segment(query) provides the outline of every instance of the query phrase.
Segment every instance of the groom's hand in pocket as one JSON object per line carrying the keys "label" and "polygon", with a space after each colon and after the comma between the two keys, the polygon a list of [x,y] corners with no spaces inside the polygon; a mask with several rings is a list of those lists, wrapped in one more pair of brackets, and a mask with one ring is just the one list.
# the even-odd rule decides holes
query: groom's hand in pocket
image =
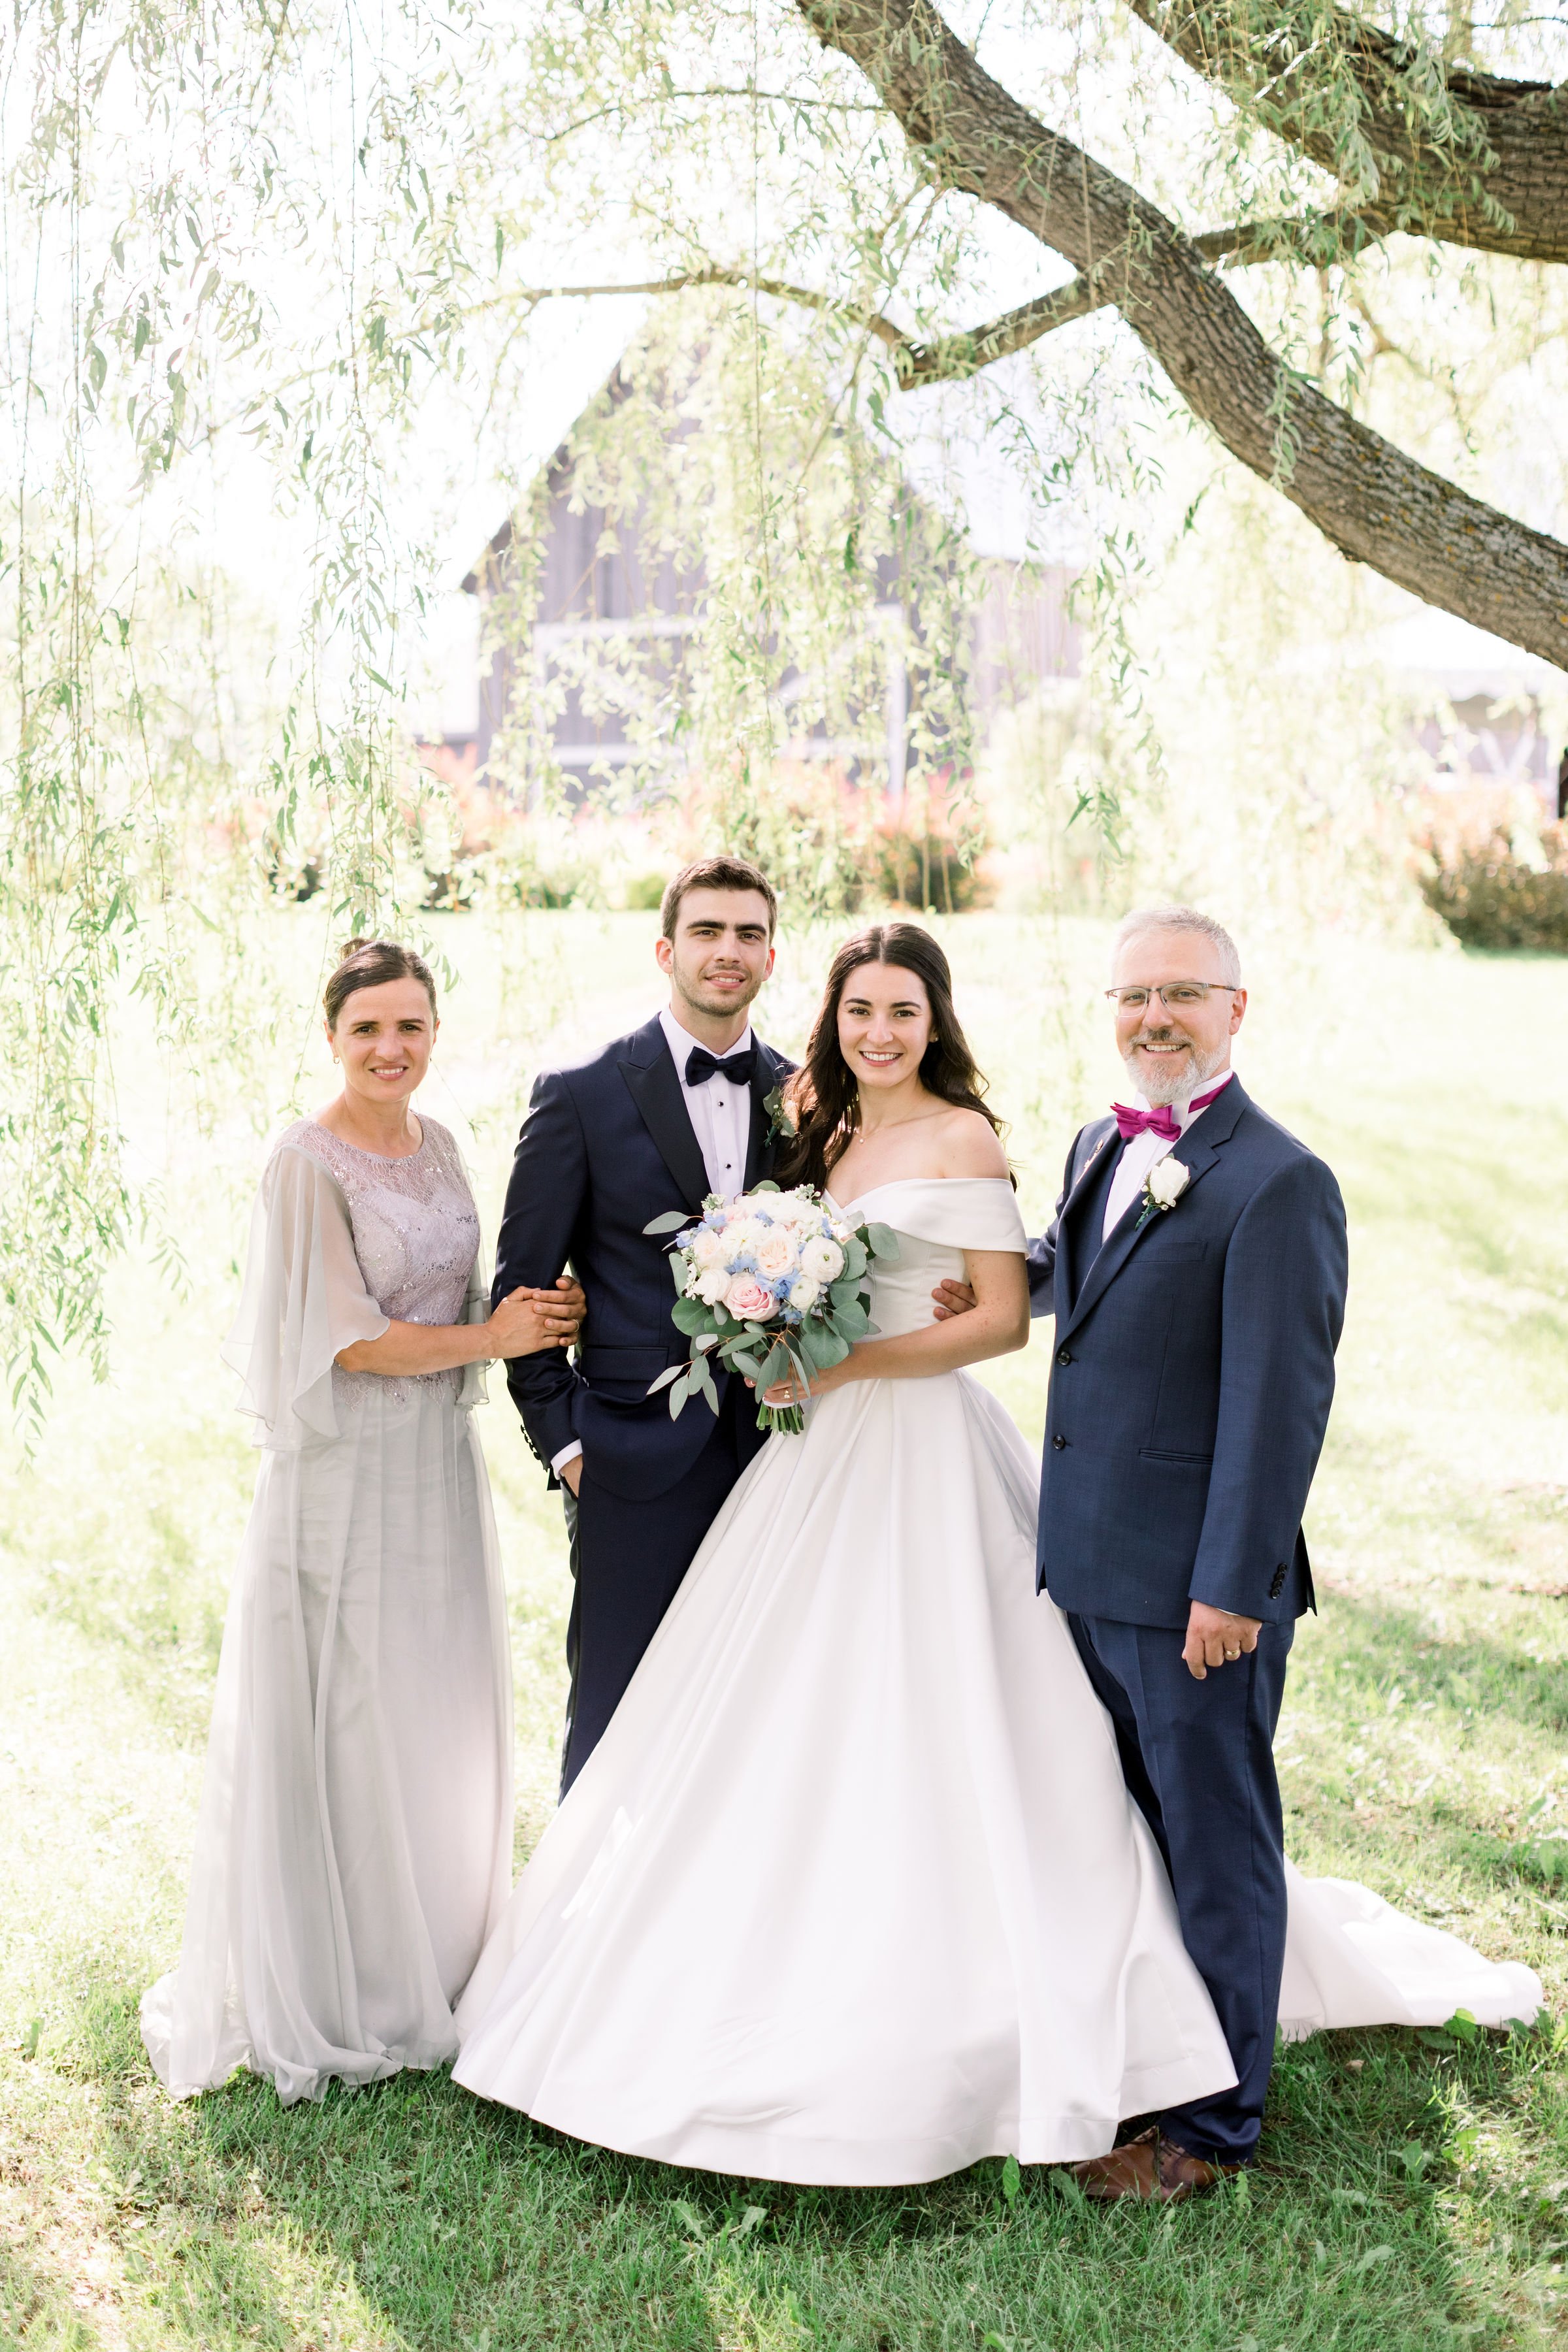
{"label": "groom's hand in pocket", "polygon": [[935,1311],[934,1319],[940,1322],[973,1309],[977,1303],[973,1289],[966,1284],[945,1279],[931,1292]]}
{"label": "groom's hand in pocket", "polygon": [[1261,1621],[1226,1612],[1194,1600],[1190,1602],[1189,1622],[1182,1657],[1195,1679],[1204,1680],[1210,1667],[1219,1667],[1256,1650]]}

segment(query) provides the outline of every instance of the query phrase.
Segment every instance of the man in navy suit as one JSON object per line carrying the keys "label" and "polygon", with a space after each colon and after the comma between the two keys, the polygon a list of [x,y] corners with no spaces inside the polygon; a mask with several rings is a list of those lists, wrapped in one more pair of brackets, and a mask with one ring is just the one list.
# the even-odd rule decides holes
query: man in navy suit
{"label": "man in navy suit", "polygon": [[649,1237],[646,1226],[672,1209],[698,1213],[707,1194],[734,1195],[771,1173],[774,1129],[766,1103],[794,1066],[752,1037],[748,1010],[773,967],[776,898],[763,874],[742,860],[717,856],[686,867],[666,889],[656,955],[670,988],[668,1010],[579,1063],[539,1076],[517,1147],[498,1244],[495,1296],[505,1297],[521,1282],[547,1288],[570,1263],[585,1295],[587,1321],[574,1365],[560,1349],[509,1362],[508,1380],[530,1446],[565,1492],[575,1586],[567,1642],[571,1685],[561,1784],[567,1789],[601,1736],[729,1488],[762,1443],[750,1391],[714,1364],[719,1415],[697,1397],[672,1421],[667,1394],[647,1394],[658,1373],[687,1358],[689,1341],[675,1328],[668,1237]]}
{"label": "man in navy suit", "polygon": [[1038,1582],[1065,1612],[1084,1666],[1113,1724],[1125,1776],[1165,1855],[1186,1945],[1212,1995],[1237,2073],[1236,2088],[1169,2112],[1109,2155],[1075,2168],[1095,2198],[1186,2198],[1249,2160],[1258,2142],[1271,2064],[1286,1928],[1282,1816],[1272,1748],[1296,1618],[1315,1602],[1301,1522],[1329,1413],[1347,1282],[1346,1219],[1331,1170],[1253,1104],[1231,1067],[1231,1044],[1247,1004],[1234,942],[1210,918],[1177,906],[1129,916],[1118,933],[1112,970],[1117,1039],[1135,1095],[1075,1139],[1051,1231],[1029,1251],[1033,1313],[1056,1317],[1038,1524]]}

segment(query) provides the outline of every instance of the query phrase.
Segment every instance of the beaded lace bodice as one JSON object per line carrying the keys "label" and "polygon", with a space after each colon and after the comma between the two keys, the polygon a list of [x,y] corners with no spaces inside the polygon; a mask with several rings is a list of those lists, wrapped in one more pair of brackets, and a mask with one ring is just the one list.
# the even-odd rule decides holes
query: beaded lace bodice
{"label": "beaded lace bodice", "polygon": [[[465,1320],[465,1303],[481,1238],[479,1219],[455,1139],[442,1125],[421,1113],[422,1146],[409,1157],[395,1160],[358,1150],[311,1119],[300,1120],[279,1139],[279,1150],[294,1148],[315,1159],[333,1179],[347,1202],[355,1255],[367,1288],[383,1313],[395,1320],[437,1327]],[[389,1395],[415,1380],[458,1388],[460,1373],[400,1376],[395,1381],[372,1373],[353,1374],[334,1368],[334,1389],[348,1398],[369,1383]]]}

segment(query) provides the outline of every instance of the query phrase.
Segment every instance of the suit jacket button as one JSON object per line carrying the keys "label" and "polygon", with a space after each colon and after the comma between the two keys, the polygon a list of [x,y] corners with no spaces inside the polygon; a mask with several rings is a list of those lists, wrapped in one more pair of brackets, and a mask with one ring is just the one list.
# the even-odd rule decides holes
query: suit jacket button
{"label": "suit jacket button", "polygon": [[1052,1438],[1052,1444],[1054,1450],[1060,1451],[1066,1449],[1068,1442],[1063,1434],[1058,1433]]}
{"label": "suit jacket button", "polygon": [[1277,1601],[1281,1595],[1286,1579],[1287,1570],[1282,1564],[1276,1569],[1269,1586],[1269,1597]]}
{"label": "suit jacket button", "polygon": [[1063,1347],[1058,1349],[1057,1356],[1058,1365],[1068,1366],[1073,1360],[1071,1352],[1068,1349]]}

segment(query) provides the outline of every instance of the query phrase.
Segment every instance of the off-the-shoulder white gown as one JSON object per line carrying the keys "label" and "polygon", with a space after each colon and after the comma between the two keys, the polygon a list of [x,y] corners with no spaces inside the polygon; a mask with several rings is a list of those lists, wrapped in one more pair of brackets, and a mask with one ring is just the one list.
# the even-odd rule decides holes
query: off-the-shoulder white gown
{"label": "off-the-shoulder white gown", "polygon": [[220,2084],[240,2064],[271,2076],[285,2103],[450,2057],[458,2043],[451,2009],[507,1899],[510,1861],[510,1676],[499,1553],[483,1459],[470,1409],[479,1394],[477,1370],[396,1379],[342,1370],[335,1355],[398,1320],[449,1325],[484,1313],[479,1222],[454,1139],[427,1118],[419,1151],[396,1161],[356,1150],[310,1119],[289,1129],[268,1160],[256,1207],[242,1307],[224,1354],[239,1376],[262,1455],[224,1634],[181,1959],[142,1999],[142,2037],[160,2079],[179,2095]]}
{"label": "off-the-shoulder white gown", "polygon": [[[543,1836],[459,2006],[458,2082],[572,2135],[631,2153],[741,2175],[826,2184],[916,2183],[1005,2152],[1030,2163],[1085,2158],[1110,2147],[1119,2119],[1196,2098],[1235,2079],[1208,1994],[1184,1950],[1162,1858],[1123,1782],[1110,1723],[1089,1689],[1060,1612],[1034,1590],[1037,1465],[1007,1413],[975,1380],[959,1373],[850,1385],[818,1402],[803,1435],[773,1437],[721,1511],[606,1733]],[[1286,2012],[1300,2031],[1320,2024],[1531,2014],[1541,1990],[1527,1969],[1493,1968],[1447,1937],[1400,1918],[1363,1890],[1294,1877]],[[1005,1181],[917,1180],[884,1185],[853,1205],[898,1232],[902,1256],[875,1276],[873,1320],[889,1335],[928,1324],[935,1283],[963,1274],[963,1250],[1023,1250],[1023,1225]]]}

